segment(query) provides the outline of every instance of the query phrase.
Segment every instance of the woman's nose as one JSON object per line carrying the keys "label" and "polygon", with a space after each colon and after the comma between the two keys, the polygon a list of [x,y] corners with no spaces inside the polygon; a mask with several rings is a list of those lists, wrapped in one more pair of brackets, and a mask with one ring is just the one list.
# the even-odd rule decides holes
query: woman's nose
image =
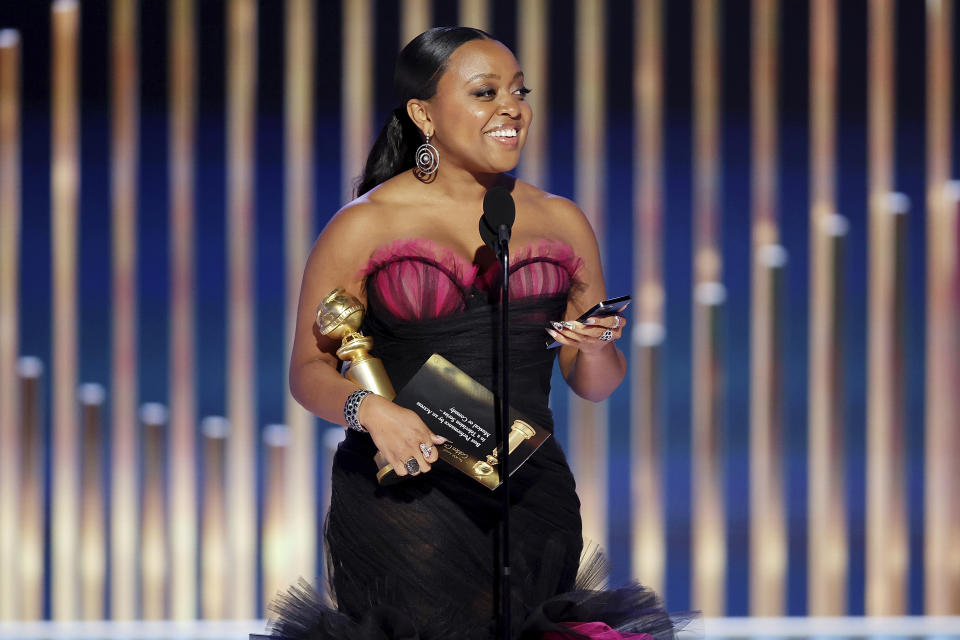
{"label": "woman's nose", "polygon": [[507,94],[500,102],[499,109],[500,113],[512,117],[517,117],[519,114],[519,99],[512,94]]}

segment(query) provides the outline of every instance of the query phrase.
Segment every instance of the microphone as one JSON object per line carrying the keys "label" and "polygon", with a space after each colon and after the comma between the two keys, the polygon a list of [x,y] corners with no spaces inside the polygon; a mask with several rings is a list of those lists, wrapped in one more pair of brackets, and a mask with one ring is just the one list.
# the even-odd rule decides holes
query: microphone
{"label": "microphone", "polygon": [[486,191],[483,202],[483,214],[479,222],[479,230],[481,237],[487,245],[499,256],[501,252],[501,247],[510,240],[511,229],[515,219],[515,203],[509,190],[502,186],[494,186]]}
{"label": "microphone", "polygon": [[499,461],[498,468],[501,480],[501,516],[499,526],[499,539],[500,545],[498,583],[501,598],[498,607],[498,623],[501,627],[496,637],[509,640],[511,636],[510,564],[509,543],[510,499],[509,449],[507,433],[510,422],[509,407],[509,388],[508,379],[510,368],[509,331],[509,244],[511,229],[515,219],[515,204],[509,190],[502,186],[493,186],[487,190],[483,200],[483,214],[479,222],[479,231],[482,239],[496,254],[501,265],[499,337],[491,336],[500,349],[500,356],[496,363],[499,403],[499,418],[496,422],[496,437],[500,443],[497,448]]}

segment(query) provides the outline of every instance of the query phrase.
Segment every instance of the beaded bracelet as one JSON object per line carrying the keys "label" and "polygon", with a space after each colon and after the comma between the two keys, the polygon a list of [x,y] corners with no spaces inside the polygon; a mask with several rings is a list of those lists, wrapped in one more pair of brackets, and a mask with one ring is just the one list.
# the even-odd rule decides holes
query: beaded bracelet
{"label": "beaded bracelet", "polygon": [[358,420],[358,412],[360,404],[365,397],[374,392],[364,389],[358,389],[350,394],[347,399],[344,406],[344,415],[347,427],[360,432],[366,433],[367,429],[362,426]]}

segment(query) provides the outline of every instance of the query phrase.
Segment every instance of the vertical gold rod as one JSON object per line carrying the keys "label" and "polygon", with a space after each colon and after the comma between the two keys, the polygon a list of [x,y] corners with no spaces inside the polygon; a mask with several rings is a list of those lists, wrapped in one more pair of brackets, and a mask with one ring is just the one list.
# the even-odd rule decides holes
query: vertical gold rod
{"label": "vertical gold rod", "polygon": [[286,469],[290,458],[291,432],[286,425],[274,424],[266,427],[263,431],[264,463],[264,501],[262,531],[261,560],[262,572],[262,602],[265,607],[288,585],[298,577],[293,569],[291,541],[292,533],[288,525],[289,517],[287,485],[285,481]]}
{"label": "vertical gold rod", "polygon": [[162,404],[148,403],[141,406],[140,415],[143,431],[143,483],[141,509],[141,547],[140,574],[142,601],[142,616],[144,620],[161,620],[166,617],[168,609],[169,553],[167,533],[167,520],[165,504],[166,435],[167,410]]}
{"label": "vertical gold rod", "polygon": [[[371,128],[373,95],[372,78],[373,73],[372,20],[372,9],[371,0],[343,0],[343,60],[341,117],[343,124],[343,136],[341,142],[341,199],[345,203],[353,199],[356,179],[361,174],[369,148],[372,132]],[[410,9],[406,2],[402,7],[405,16]]]}
{"label": "vertical gold rod", "polygon": [[79,71],[79,6],[76,0],[56,0],[52,6],[52,145],[51,158],[53,294],[52,314],[53,338],[53,435],[51,504],[52,548],[52,567],[51,586],[53,619],[72,620],[78,616],[78,591],[76,523],[79,519],[79,452],[75,395],[77,384],[77,328],[78,324],[77,295],[79,171]]}
{"label": "vertical gold rod", "polygon": [[[400,45],[401,49],[414,38],[432,26],[432,5],[431,0],[401,0]],[[368,42],[364,42],[364,46],[368,46]]]}
{"label": "vertical gold rod", "polygon": [[662,325],[664,318],[664,300],[662,254],[663,234],[663,105],[664,101],[663,78],[664,53],[663,48],[663,0],[635,0],[635,36],[633,89],[634,93],[635,143],[635,181],[638,185],[635,201],[634,268],[635,280],[638,284],[636,298],[640,322]]}
{"label": "vertical gold rod", "polygon": [[526,86],[536,88],[527,98],[531,105],[534,116],[534,123],[528,131],[523,152],[523,157],[519,170],[522,179],[541,188],[547,188],[549,111],[547,98],[549,94],[548,41],[547,25],[548,21],[546,0],[519,0],[518,9],[518,52],[520,66],[524,73]]}
{"label": "vertical gold rod", "polygon": [[752,106],[752,174],[751,178],[752,212],[752,239],[754,248],[779,243],[777,199],[778,178],[777,93],[778,84],[779,0],[752,0],[751,98]]}
{"label": "vertical gold rod", "polygon": [[[598,0],[578,0],[576,4],[576,64],[575,75],[578,88],[575,105],[576,165],[575,198],[585,213],[595,233],[603,255],[605,233],[604,194],[605,171],[604,140],[606,129],[605,106],[605,19],[606,3]],[[569,409],[572,468],[578,479],[577,491],[580,497],[584,540],[606,547],[607,542],[607,511],[608,491],[606,474],[608,441],[607,402],[594,403],[583,399],[571,392]]]}
{"label": "vertical gold rod", "polygon": [[197,539],[196,416],[195,289],[195,228],[194,224],[196,121],[196,10],[194,0],[174,0],[169,7],[169,80],[170,128],[169,150],[170,230],[170,379],[170,460],[169,489],[171,521],[178,524],[171,531],[171,616],[178,620],[194,619],[197,614]]}
{"label": "vertical gold rod", "polygon": [[21,221],[20,100],[20,35],[15,29],[0,30],[0,621],[19,618],[21,582],[18,567],[18,505],[20,469],[19,405],[16,368],[19,345],[19,250]]}
{"label": "vertical gold rod", "polygon": [[226,509],[226,444],[229,432],[229,423],[223,417],[207,417],[201,423],[201,431],[203,438],[203,467],[201,532],[201,615],[203,619],[224,619],[229,617],[229,562]]}
{"label": "vertical gold rod", "polygon": [[102,451],[103,435],[102,418],[105,395],[104,388],[98,384],[83,384],[78,390],[81,425],[81,513],[79,525],[79,546],[81,553],[79,560],[79,569],[81,588],[81,617],[85,620],[103,620],[106,614],[106,570],[107,562],[105,490],[103,474]]}
{"label": "vertical gold rod", "polygon": [[693,63],[694,67],[694,261],[692,445],[693,449],[692,578],[692,605],[708,616],[725,616],[726,536],[722,435],[722,368],[718,325],[727,293],[722,283],[722,257],[720,251],[720,139],[719,122],[720,112],[718,3],[713,0],[695,0],[693,17],[694,27]]}
{"label": "vertical gold rod", "polygon": [[846,219],[836,213],[837,0],[813,0],[810,5],[810,187],[811,197],[809,229],[811,259],[810,272],[809,336],[810,352],[808,403],[809,407],[808,510],[808,614],[815,616],[839,616],[847,614],[848,550],[848,531],[844,467],[842,365],[843,248],[849,225]]}
{"label": "vertical gold rod", "polygon": [[960,386],[960,251],[955,228],[955,204],[950,202],[948,195],[952,148],[952,62],[953,48],[951,28],[955,3],[950,0],[927,0],[927,246],[927,340],[925,534],[925,612],[929,615],[960,615],[960,558],[956,549],[957,540],[950,537],[960,533],[960,497],[955,489],[960,485],[960,466],[955,463],[960,455],[960,439],[956,427],[960,406],[956,391]]}
{"label": "vertical gold rod", "polygon": [[720,254],[720,219],[719,212],[721,188],[720,181],[720,138],[719,125],[721,97],[718,75],[721,71],[718,19],[718,3],[714,0],[694,0],[693,24],[694,32],[693,44],[694,154],[694,279],[695,283],[720,281],[722,274],[722,258]]}
{"label": "vertical gold rod", "polygon": [[867,500],[866,615],[902,615],[906,613],[906,582],[909,563],[903,449],[902,361],[897,360],[903,339],[897,335],[896,263],[895,258],[895,218],[889,214],[888,197],[894,181],[894,115],[895,103],[894,54],[895,0],[871,0],[868,6],[869,52],[868,104],[869,212],[869,259],[867,409]]}
{"label": "vertical gold rod", "polygon": [[231,425],[231,437],[228,443],[228,512],[230,520],[233,617],[243,619],[255,617],[257,599],[255,591],[257,546],[256,530],[255,455],[256,380],[254,282],[255,201],[253,187],[255,179],[255,123],[257,72],[257,8],[254,0],[231,0],[227,6],[228,38],[228,153],[228,266],[230,293],[228,305],[228,415]]}
{"label": "vertical gold rod", "polygon": [[780,246],[777,204],[778,164],[777,112],[779,0],[752,0],[752,237],[751,250],[752,290],[751,300],[750,469],[750,613],[756,616],[781,616],[785,614],[787,557],[785,509],[784,503],[779,338],[778,282],[785,264],[785,250]]}
{"label": "vertical gold rod", "polygon": [[111,8],[112,52],[111,56],[112,78],[111,194],[112,212],[112,371],[111,375],[113,480],[112,485],[112,612],[114,618],[126,620],[136,617],[136,592],[134,576],[137,540],[136,519],[131,516],[137,512],[137,360],[137,202],[139,93],[137,27],[137,3],[132,0],[113,0]]}
{"label": "vertical gold rod", "polygon": [[755,247],[753,265],[753,304],[754,322],[751,328],[752,356],[750,470],[750,599],[751,616],[784,616],[786,607],[787,536],[783,474],[783,450],[780,347],[782,328],[780,309],[783,274],[787,259],[786,251],[778,243]]}
{"label": "vertical gold rod", "polygon": [[27,356],[18,359],[16,371],[19,379],[20,435],[19,439],[21,450],[19,488],[19,545],[18,549],[20,585],[18,618],[25,621],[38,621],[43,617],[45,568],[44,553],[44,540],[45,520],[44,507],[43,422],[42,378],[43,366],[39,359]]}
{"label": "vertical gold rod", "polygon": [[810,4],[810,76],[809,85],[810,95],[811,165],[811,224],[815,224],[820,218],[836,213],[836,128],[837,58],[837,0],[812,0]]}
{"label": "vertical gold rod", "polygon": [[[315,0],[288,0],[286,6],[286,97],[285,101],[286,169],[285,255],[286,259],[286,340],[285,361],[288,366],[296,316],[301,278],[315,233],[313,221],[314,199],[313,180],[314,158],[314,38]],[[296,402],[290,393],[285,393],[285,419],[290,428],[292,442],[289,454],[287,495],[290,503],[288,514],[292,537],[289,543],[294,549],[294,566],[307,575],[314,575],[317,558],[317,518],[315,488],[315,441],[316,419]]]}
{"label": "vertical gold rod", "polygon": [[459,0],[459,25],[469,27],[480,29],[486,31],[490,31],[490,9],[489,0]]}
{"label": "vertical gold rod", "polygon": [[[809,611],[811,615],[834,616],[847,614],[848,543],[844,472],[844,450],[842,404],[843,350],[845,342],[843,331],[846,289],[844,269],[849,222],[843,216],[832,214],[818,220],[813,241],[821,244],[821,263],[818,267],[827,281],[820,284],[823,298],[817,301],[824,307],[815,317],[819,325],[819,339],[824,342],[815,346],[823,359],[819,364],[824,380],[815,382],[815,389],[828,390],[829,396],[818,404],[820,412],[818,430],[810,433],[810,453],[809,473],[823,473],[810,479],[810,522],[808,529],[810,553],[819,555],[809,560],[811,575],[808,582]],[[836,594],[837,601],[829,601],[821,594],[814,593],[817,585],[822,585],[830,593]],[[813,533],[816,526],[822,524],[825,531]]]}
{"label": "vertical gold rod", "polygon": [[635,579],[660,592],[665,586],[666,541],[660,449],[662,432],[660,356],[664,336],[664,291],[662,270],[663,152],[663,0],[634,0],[634,75],[633,79],[635,132],[634,157],[636,193],[634,203],[634,292],[639,320],[633,327],[632,366],[631,449],[634,471],[631,475],[631,522],[632,574]]}

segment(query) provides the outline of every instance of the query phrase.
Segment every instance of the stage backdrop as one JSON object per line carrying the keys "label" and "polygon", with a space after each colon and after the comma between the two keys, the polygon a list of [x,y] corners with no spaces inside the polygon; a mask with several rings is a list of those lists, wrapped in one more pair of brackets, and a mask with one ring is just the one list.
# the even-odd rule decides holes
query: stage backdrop
{"label": "stage backdrop", "polygon": [[669,609],[702,609],[709,615],[960,613],[960,477],[958,335],[960,310],[957,158],[956,2],[936,1],[489,0],[310,0],[0,1],[3,181],[0,185],[0,316],[4,330],[0,367],[0,589],[0,619],[43,617],[253,617],[285,582],[322,572],[321,532],[329,455],[342,429],[307,417],[288,397],[286,361],[299,274],[312,239],[347,199],[373,137],[396,102],[391,81],[395,54],[408,39],[428,26],[480,25],[517,52],[532,94],[534,129],[518,174],[581,204],[598,233],[609,294],[636,296],[621,346],[631,362],[628,380],[598,407],[572,398],[557,374],[552,398],[558,432],[578,477],[587,537],[610,554],[613,585],[635,579],[661,589]]}

